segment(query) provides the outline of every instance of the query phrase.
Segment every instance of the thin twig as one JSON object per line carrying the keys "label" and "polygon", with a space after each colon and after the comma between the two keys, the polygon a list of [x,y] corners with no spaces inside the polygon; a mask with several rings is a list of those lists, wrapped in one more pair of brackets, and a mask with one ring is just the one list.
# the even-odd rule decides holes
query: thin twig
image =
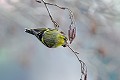
{"label": "thin twig", "polygon": [[69,50],[70,48],[80,63],[81,65],[81,72],[82,74],[80,80],[82,80],[82,76],[84,76],[84,80],[87,80],[87,67],[85,63],[81,60],[79,58],[77,54],[79,54],[79,53],[74,51],[69,45],[67,45],[69,48]]}
{"label": "thin twig", "polygon": [[[57,7],[61,9],[65,10],[65,9],[69,11],[70,14],[69,14],[71,22],[69,28],[70,28],[70,30],[74,23],[73,14],[73,13],[69,8],[61,7],[55,4],[45,2],[44,0],[39,1],[37,0],[36,1],[36,2],[41,3],[41,1],[43,2],[47,10],[51,20],[54,24],[56,29],[57,28],[59,27],[59,24],[55,21],[51,15],[49,10],[47,6],[48,5],[56,6]],[[46,6],[46,4],[47,4],[47,5]]]}
{"label": "thin twig", "polygon": [[55,29],[58,29],[59,25],[56,21],[55,22],[51,14],[50,13],[50,12],[47,6],[48,2],[47,4],[44,0],[39,1],[37,0],[36,1],[36,2],[41,3],[41,1],[43,2],[46,8],[50,18],[54,25]]}
{"label": "thin twig", "polygon": [[[74,23],[73,17],[73,13],[69,8],[61,7],[55,4],[49,3],[44,2],[46,3],[46,4],[58,7],[59,8],[65,10],[65,9],[69,11],[70,14],[69,14],[71,21],[71,22],[70,26],[71,28]],[[43,1],[44,0],[42,0],[42,1]]]}
{"label": "thin twig", "polygon": [[79,53],[75,51],[68,45],[66,45],[70,48],[68,49],[71,49],[72,52],[78,54],[79,54]]}

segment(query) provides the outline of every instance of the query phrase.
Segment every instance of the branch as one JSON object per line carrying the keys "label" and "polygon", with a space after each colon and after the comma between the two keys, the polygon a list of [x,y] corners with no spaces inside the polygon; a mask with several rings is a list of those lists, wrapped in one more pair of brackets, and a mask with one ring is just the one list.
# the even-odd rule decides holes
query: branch
{"label": "branch", "polygon": [[69,45],[67,45],[72,51],[78,60],[81,66],[81,75],[82,73],[80,80],[82,80],[83,75],[84,76],[84,80],[87,80],[87,67],[85,63],[81,60],[79,58],[77,54],[79,54],[79,53],[74,51]]}

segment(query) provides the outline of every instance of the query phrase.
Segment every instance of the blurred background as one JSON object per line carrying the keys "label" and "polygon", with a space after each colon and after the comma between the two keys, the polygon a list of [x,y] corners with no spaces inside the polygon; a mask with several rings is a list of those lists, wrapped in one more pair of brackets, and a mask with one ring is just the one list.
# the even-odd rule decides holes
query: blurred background
{"label": "blurred background", "polygon": [[[73,53],[69,48],[60,47],[51,49],[43,45],[36,37],[31,35],[24,32],[25,28],[34,28],[45,27],[54,28],[54,26],[50,19],[43,3],[39,4],[33,0],[0,0],[0,80],[79,80],[81,75],[80,70],[80,65]],[[58,4],[58,5],[70,8],[73,12],[76,23],[75,24],[77,28],[77,33],[76,37],[71,46],[74,50],[79,52],[79,58],[86,63],[88,70],[88,80],[120,80],[120,4],[120,0],[44,0],[47,2]],[[53,17],[60,25],[59,29],[63,31],[67,34],[68,29],[70,22],[69,16],[67,11],[57,8],[53,6],[49,6],[49,9]]]}

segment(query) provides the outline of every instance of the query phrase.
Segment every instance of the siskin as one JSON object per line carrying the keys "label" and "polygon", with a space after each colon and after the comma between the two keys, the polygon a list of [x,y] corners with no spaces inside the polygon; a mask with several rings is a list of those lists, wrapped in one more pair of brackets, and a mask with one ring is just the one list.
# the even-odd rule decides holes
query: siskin
{"label": "siskin", "polygon": [[67,37],[62,33],[64,32],[60,32],[60,31],[56,29],[46,28],[39,28],[35,29],[25,29],[25,33],[26,32],[30,34],[35,35],[43,44],[49,48],[55,48],[59,46],[61,46],[66,47],[67,45],[67,39],[68,41]]}

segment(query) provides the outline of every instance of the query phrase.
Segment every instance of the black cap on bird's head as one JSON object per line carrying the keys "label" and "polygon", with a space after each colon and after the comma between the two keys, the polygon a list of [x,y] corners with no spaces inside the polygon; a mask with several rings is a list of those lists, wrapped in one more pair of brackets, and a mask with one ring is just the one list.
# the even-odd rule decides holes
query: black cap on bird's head
{"label": "black cap on bird's head", "polygon": [[35,29],[25,29],[25,32],[30,34],[35,35],[41,42],[42,36],[47,29],[48,31],[48,28],[37,28]]}
{"label": "black cap on bird's head", "polygon": [[25,32],[31,34],[35,35],[44,33],[44,31],[45,31],[49,28],[37,28],[35,29],[25,29]]}
{"label": "black cap on bird's head", "polygon": [[30,29],[25,29],[25,32],[28,33],[33,34],[34,35],[32,30]]}

